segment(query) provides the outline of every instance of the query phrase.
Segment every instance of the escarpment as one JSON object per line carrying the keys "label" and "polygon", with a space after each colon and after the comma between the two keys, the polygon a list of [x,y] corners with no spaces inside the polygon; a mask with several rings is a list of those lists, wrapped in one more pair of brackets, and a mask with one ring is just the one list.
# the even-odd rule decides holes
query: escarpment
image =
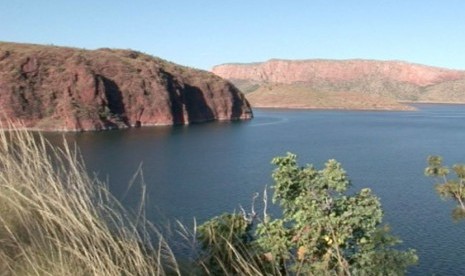
{"label": "escarpment", "polygon": [[139,126],[184,124],[197,123],[215,120],[233,120],[248,119],[252,117],[252,112],[247,101],[241,92],[230,83],[211,73],[182,66],[132,50],[105,49],[91,50],[39,45],[10,43],[0,43],[0,107],[2,120],[21,121],[25,127],[42,130],[63,130],[67,131],[96,130]]}
{"label": "escarpment", "polygon": [[213,67],[212,72],[224,78],[228,79],[244,92],[253,106],[261,107],[335,108],[340,109],[378,109],[401,110],[410,108],[403,102],[460,103],[465,103],[465,71],[446,69],[398,61],[357,60],[272,60],[261,63],[239,64],[226,64]]}

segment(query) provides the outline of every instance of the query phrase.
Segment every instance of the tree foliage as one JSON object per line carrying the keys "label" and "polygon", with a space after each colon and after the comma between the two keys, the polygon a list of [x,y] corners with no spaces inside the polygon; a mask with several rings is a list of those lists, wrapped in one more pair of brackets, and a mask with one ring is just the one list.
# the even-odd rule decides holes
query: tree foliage
{"label": "tree foliage", "polygon": [[[274,186],[273,203],[279,204],[282,210],[282,218],[273,218],[265,213],[260,219],[253,211],[250,217],[238,214],[220,216],[207,222],[199,228],[201,243],[209,253],[213,252],[211,240],[215,239],[225,241],[214,245],[216,249],[224,253],[230,248],[236,248],[237,241],[241,241],[241,250],[245,250],[248,258],[261,261],[259,268],[263,274],[348,275],[403,275],[407,267],[416,263],[417,257],[414,250],[400,251],[392,247],[400,241],[388,233],[389,228],[381,225],[383,214],[379,200],[369,189],[362,189],[357,193],[350,195],[346,192],[350,185],[350,181],[339,162],[330,159],[322,170],[317,170],[311,164],[301,168],[297,163],[297,156],[288,152],[287,156],[273,158],[272,163],[278,167],[273,171]],[[223,258],[222,268],[227,270],[233,267],[238,274],[237,265],[227,266],[235,261]],[[223,218],[232,218],[245,222],[241,227],[237,227],[237,222],[233,221],[228,222]],[[209,254],[210,258],[218,260],[217,256]]]}
{"label": "tree foliage", "polygon": [[452,170],[456,176],[453,179],[449,178],[450,173],[450,169],[443,165],[442,157],[438,156],[428,156],[427,161],[428,165],[425,170],[425,175],[435,178],[437,182],[435,186],[436,191],[443,200],[451,199],[457,202],[457,206],[452,213],[452,217],[456,220],[465,219],[465,164],[457,164],[453,165]]}

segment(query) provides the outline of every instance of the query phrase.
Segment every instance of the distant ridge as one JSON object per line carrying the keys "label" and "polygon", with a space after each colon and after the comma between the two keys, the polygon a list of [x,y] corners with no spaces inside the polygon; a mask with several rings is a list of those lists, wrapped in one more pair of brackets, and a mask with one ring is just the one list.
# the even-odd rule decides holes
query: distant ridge
{"label": "distant ridge", "polygon": [[359,59],[337,60],[314,59],[310,60],[294,60],[272,59],[265,62],[246,64],[224,64],[213,67],[212,72],[229,80],[245,93],[247,98],[254,107],[320,108],[337,109],[388,110],[399,110],[412,109],[404,102],[431,103],[465,103],[465,71],[442,68],[400,61],[384,61]]}

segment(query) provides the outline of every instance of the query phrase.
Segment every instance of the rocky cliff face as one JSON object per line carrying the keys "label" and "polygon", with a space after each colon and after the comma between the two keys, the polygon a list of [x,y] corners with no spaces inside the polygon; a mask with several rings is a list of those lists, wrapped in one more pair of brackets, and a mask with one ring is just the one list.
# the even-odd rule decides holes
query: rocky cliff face
{"label": "rocky cliff face", "polygon": [[[212,69],[213,73],[230,80],[246,93],[253,92],[247,95],[253,105],[258,106],[276,106],[278,101],[275,94],[273,104],[268,96],[277,91],[282,94],[281,98],[286,99],[285,91],[298,90],[302,96],[299,100],[304,100],[305,95],[324,93],[336,103],[338,97],[342,97],[341,102],[347,101],[345,94],[358,101],[367,99],[367,108],[360,107],[356,109],[378,109],[373,103],[369,98],[375,97],[380,109],[384,109],[381,103],[389,102],[387,109],[400,109],[392,106],[392,101],[427,102],[450,102],[465,103],[465,72],[396,61],[350,60],[304,60],[300,61],[278,60],[272,60],[263,63],[243,64],[226,64],[217,66]],[[312,102],[306,105],[314,106],[316,102]],[[340,103],[341,108],[348,107]],[[291,92],[287,96],[292,97]]]}
{"label": "rocky cliff face", "polygon": [[208,72],[180,66],[136,51],[126,50],[98,49],[93,51],[61,47],[8,43],[0,43],[0,116],[14,121],[21,120],[26,127],[43,130],[64,130],[71,131],[104,129],[151,125],[189,124],[214,120],[229,120],[248,119],[252,117],[250,106],[240,91],[228,82]]}

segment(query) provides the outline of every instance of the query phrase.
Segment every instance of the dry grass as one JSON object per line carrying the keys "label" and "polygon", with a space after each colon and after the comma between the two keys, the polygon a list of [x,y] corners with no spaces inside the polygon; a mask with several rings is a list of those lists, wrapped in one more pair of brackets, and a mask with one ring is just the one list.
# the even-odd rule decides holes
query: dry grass
{"label": "dry grass", "polygon": [[263,268],[269,264],[258,258],[241,243],[231,243],[233,236],[225,237],[214,234],[218,239],[211,243],[207,249],[201,249],[197,242],[197,226],[190,230],[180,223],[176,226],[176,231],[183,239],[183,249],[190,248],[190,259],[183,256],[176,258],[166,241],[157,229],[144,218],[142,198],[141,208],[134,214],[127,212],[110,193],[105,183],[89,176],[77,151],[64,142],[63,147],[52,146],[39,134],[34,134],[30,131],[16,129],[10,131],[0,130],[0,275],[172,275],[228,275],[232,273],[239,275],[280,275],[279,272]]}
{"label": "dry grass", "polygon": [[77,153],[65,143],[61,150],[52,146],[40,135],[36,136],[27,131],[15,130],[10,132],[0,131],[0,275],[153,275],[180,274],[175,258],[169,248],[156,230],[147,223],[141,214],[130,216],[110,194],[105,184],[89,177]]}
{"label": "dry grass", "polygon": [[[178,221],[177,232],[185,243],[185,245],[189,244],[191,249],[192,259],[187,265],[188,271],[188,275],[232,275],[255,276],[274,275],[279,276],[284,275],[277,271],[267,259],[256,252],[248,245],[242,242],[237,232],[233,225],[225,224],[223,229],[225,232],[220,231],[214,227],[207,227],[206,232],[199,234],[198,232],[203,226],[198,227],[195,223],[193,232]],[[208,233],[207,238],[204,233]]]}

